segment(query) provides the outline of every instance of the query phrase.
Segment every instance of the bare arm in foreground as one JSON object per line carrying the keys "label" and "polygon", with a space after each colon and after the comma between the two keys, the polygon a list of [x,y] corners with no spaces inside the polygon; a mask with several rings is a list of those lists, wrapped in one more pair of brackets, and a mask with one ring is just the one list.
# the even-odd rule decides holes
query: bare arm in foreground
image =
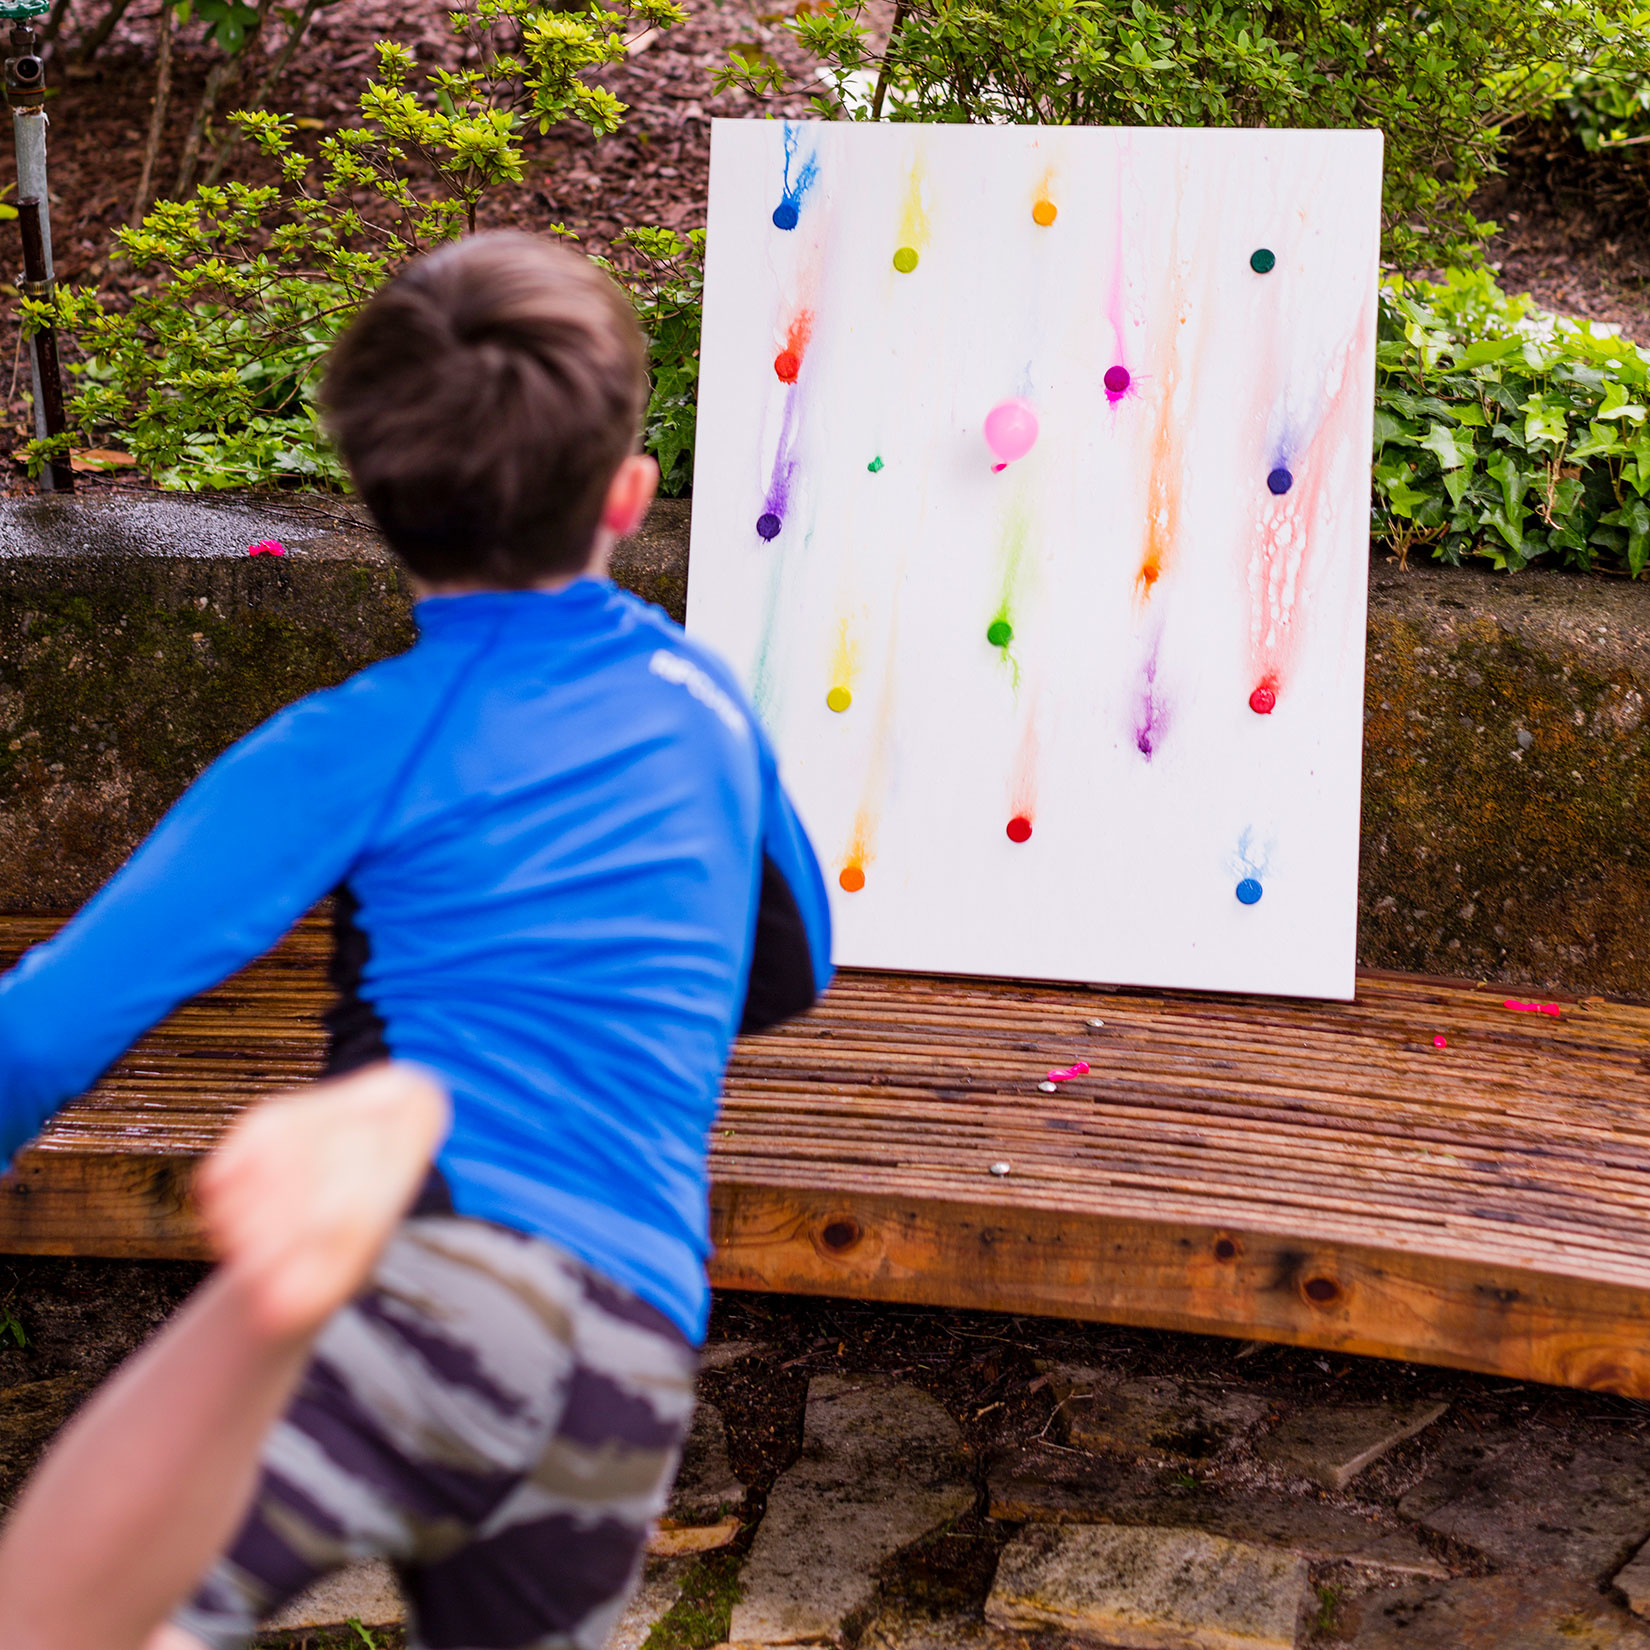
{"label": "bare arm in foreground", "polygon": [[314,1339],[331,1315],[361,1288],[421,1184],[449,1123],[448,1097],[419,1067],[383,1063],[262,1103],[244,1116],[202,1168],[196,1189],[205,1228],[222,1263],[175,1317],[92,1398],[53,1444],[0,1533],[0,1609],[8,1650],[191,1650],[197,1641],[164,1624],[237,1530],[254,1489],[260,1449],[304,1371]]}

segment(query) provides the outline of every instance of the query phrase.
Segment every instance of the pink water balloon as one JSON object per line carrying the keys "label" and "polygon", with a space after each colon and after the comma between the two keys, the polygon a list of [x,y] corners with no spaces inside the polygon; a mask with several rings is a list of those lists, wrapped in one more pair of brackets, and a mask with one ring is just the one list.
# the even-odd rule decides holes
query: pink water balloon
{"label": "pink water balloon", "polygon": [[994,468],[999,470],[1027,454],[1038,439],[1039,423],[1035,410],[1026,400],[1016,397],[1001,402],[988,413],[984,422],[983,432],[987,445],[999,462]]}

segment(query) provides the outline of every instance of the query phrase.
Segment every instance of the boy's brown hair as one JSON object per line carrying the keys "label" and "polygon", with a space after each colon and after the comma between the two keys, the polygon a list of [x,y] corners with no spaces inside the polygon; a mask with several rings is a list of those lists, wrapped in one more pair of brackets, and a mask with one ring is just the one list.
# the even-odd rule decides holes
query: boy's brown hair
{"label": "boy's brown hair", "polygon": [[472,237],[416,261],[377,293],[343,335],[332,354],[321,391],[330,426],[362,496],[396,555],[424,580],[519,588],[556,575],[578,573],[589,559],[609,482],[635,443],[648,392],[645,344],[629,303],[611,280],[580,254],[524,233],[498,232]]}

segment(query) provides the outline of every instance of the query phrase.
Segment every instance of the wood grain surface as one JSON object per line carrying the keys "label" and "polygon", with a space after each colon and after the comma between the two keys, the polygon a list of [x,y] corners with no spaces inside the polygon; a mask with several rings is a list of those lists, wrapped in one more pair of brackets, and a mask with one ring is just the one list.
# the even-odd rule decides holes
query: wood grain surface
{"label": "wood grain surface", "polygon": [[[1650,1010],[1596,1001],[1560,1002],[1560,1018],[1507,1010],[1503,992],[1413,977],[1362,975],[1355,1003],[1319,1003],[848,972],[813,1015],[737,1048],[712,1146],[717,1285],[1101,1319],[1395,1356],[1650,1397]],[[312,918],[263,961],[177,1013],[49,1126],[0,1184],[0,1251],[141,1256],[200,1254],[186,1193],[193,1163],[242,1104],[320,1070],[326,931]],[[14,954],[53,930],[51,918],[0,918],[0,954]],[[1081,1059],[1092,1071],[1044,1094],[1038,1082]]]}

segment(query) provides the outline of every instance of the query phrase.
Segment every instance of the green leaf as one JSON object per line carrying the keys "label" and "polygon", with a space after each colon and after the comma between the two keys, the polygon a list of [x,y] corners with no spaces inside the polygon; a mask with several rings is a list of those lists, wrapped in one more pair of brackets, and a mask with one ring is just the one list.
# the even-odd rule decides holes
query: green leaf
{"label": "green leaf", "polygon": [[1419,444],[1436,455],[1443,470],[1451,471],[1472,465],[1475,455],[1471,436],[1434,421]]}
{"label": "green leaf", "polygon": [[1457,362],[1464,367],[1474,367],[1504,360],[1522,352],[1524,339],[1517,337],[1498,339],[1485,339],[1469,344],[1457,353]]}

